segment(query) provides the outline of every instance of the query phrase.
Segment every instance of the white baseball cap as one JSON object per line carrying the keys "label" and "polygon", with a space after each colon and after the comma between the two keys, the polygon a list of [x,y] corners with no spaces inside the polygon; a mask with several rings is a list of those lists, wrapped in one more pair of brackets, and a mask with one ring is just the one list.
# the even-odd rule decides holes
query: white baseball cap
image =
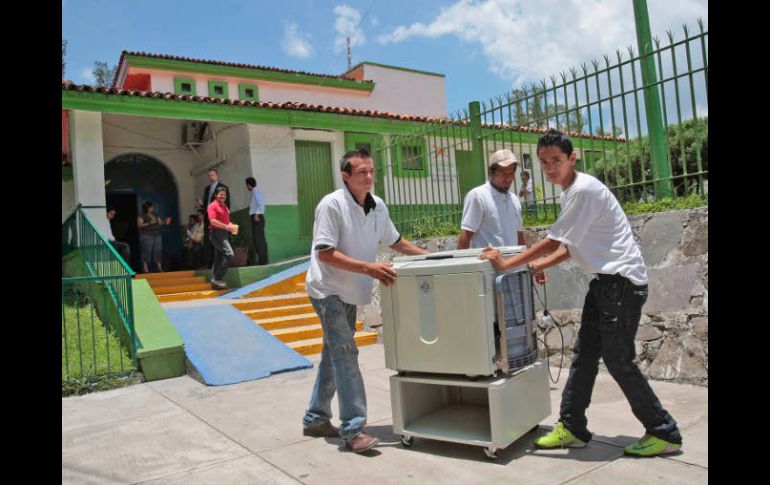
{"label": "white baseball cap", "polygon": [[518,161],[512,151],[508,149],[503,149],[495,152],[489,157],[488,164],[490,166],[496,164],[500,167],[507,167],[513,164],[518,165]]}

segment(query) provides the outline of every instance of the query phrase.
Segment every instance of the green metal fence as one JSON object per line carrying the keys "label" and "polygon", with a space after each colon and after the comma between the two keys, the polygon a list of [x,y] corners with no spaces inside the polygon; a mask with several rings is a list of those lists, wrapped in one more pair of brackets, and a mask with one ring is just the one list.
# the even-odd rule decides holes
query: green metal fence
{"label": "green metal fence", "polygon": [[[512,190],[518,193],[521,183],[519,176],[523,169],[530,173],[537,196],[525,212],[531,216],[558,215],[560,187],[552,185],[544,175],[536,155],[536,144],[543,132],[552,127],[569,133],[577,152],[579,170],[596,176],[612,190],[621,203],[648,201],[664,196],[685,197],[694,193],[704,196],[708,194],[708,32],[698,20],[698,32],[692,32],[685,24],[681,40],[668,31],[666,43],[657,39],[645,55],[637,55],[632,47],[581,66],[483,102],[470,102],[467,108],[442,121],[406,135],[388,137],[375,156],[383,161],[386,172],[379,194],[385,198],[398,229],[409,233],[425,222],[446,222],[459,225],[463,198],[469,189],[486,181],[486,161],[491,153],[503,147],[513,150],[520,162]],[[645,92],[657,92],[660,101],[650,119],[661,118],[663,126],[665,159],[658,160],[650,147]],[[657,72],[653,82],[642,81],[642,64],[653,59]]]}
{"label": "green metal fence", "polygon": [[79,250],[78,258],[82,261],[81,269],[72,273],[86,273],[75,276],[62,277],[62,382],[118,374],[125,374],[136,369],[136,352],[138,345],[134,328],[133,299],[131,281],[135,274],[99,231],[83,210],[105,208],[78,206],[62,225],[62,257]]}

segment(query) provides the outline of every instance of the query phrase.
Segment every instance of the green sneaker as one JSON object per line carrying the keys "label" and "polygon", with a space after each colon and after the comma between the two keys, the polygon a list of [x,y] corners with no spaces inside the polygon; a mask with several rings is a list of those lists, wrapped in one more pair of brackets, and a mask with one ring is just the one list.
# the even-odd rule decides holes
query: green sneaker
{"label": "green sneaker", "polygon": [[534,444],[539,448],[543,448],[547,449],[554,448],[584,448],[587,444],[576,437],[568,430],[564,426],[562,422],[558,422],[551,432],[534,440]]}
{"label": "green sneaker", "polygon": [[653,456],[671,453],[681,450],[681,445],[671,443],[648,434],[646,434],[637,442],[623,449],[626,454],[638,456]]}

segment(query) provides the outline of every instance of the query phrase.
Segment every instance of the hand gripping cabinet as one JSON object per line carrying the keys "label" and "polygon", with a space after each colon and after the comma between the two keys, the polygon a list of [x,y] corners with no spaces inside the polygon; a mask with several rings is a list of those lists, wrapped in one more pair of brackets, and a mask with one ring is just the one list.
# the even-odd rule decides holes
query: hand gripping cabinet
{"label": "hand gripping cabinet", "polygon": [[[535,336],[532,274],[523,267],[497,273],[490,262],[477,258],[482,250],[474,249],[393,258],[397,279],[394,285],[382,288],[383,329],[386,366],[399,373],[390,377],[394,433],[401,435],[404,446],[411,446],[414,436],[425,438],[483,446],[488,457],[495,458],[497,452],[528,432],[551,413],[547,362],[539,358]],[[506,257],[521,252],[523,246],[500,247]]]}

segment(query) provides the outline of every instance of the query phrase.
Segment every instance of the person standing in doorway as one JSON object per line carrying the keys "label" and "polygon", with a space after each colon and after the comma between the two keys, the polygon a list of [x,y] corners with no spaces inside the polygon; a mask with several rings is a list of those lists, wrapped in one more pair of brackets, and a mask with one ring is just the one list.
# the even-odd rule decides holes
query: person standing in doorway
{"label": "person standing in doorway", "polygon": [[[209,183],[204,189],[203,197],[201,206],[207,209],[214,200],[216,189],[220,187],[224,188],[225,192],[225,204],[229,210],[230,202],[229,190],[227,186],[219,182],[218,177],[218,172],[216,168],[212,168],[207,171]],[[209,234],[210,221],[208,217],[208,211],[206,211],[206,219],[204,222],[204,253],[207,265],[213,265],[214,252]]]}
{"label": "person standing in doorway", "polygon": [[260,189],[256,187],[257,183],[254,177],[249,177],[245,179],[247,189],[250,193],[250,207],[249,211],[252,240],[256,255],[256,265],[266,265],[268,261],[267,245],[265,235],[265,219],[264,215],[265,209],[264,196]]}
{"label": "person standing in doorway", "polygon": [[137,218],[137,222],[140,234],[140,240],[142,263],[142,273],[150,273],[150,264],[154,262],[158,272],[164,272],[161,265],[162,257],[162,238],[160,230],[163,225],[169,225],[171,221],[171,217],[166,217],[165,222],[160,216],[156,214],[156,205],[151,201],[145,201],[142,206],[143,210],[143,214]]}
{"label": "person standing in doorway", "polygon": [[228,233],[236,233],[236,228],[230,223],[230,211],[226,204],[227,192],[226,188],[218,186],[215,190],[215,197],[213,202],[208,206],[207,211],[210,226],[209,229],[209,237],[214,253],[214,260],[212,268],[212,273],[211,284],[213,289],[218,290],[223,290],[228,288],[223,279],[232,259],[234,253],[228,238]]}
{"label": "person standing in doorway", "polygon": [[131,262],[130,247],[127,243],[116,240],[112,231],[111,224],[117,213],[117,209],[113,206],[107,206],[107,217],[108,221],[106,237],[109,243],[115,248],[126,263],[130,266]]}

